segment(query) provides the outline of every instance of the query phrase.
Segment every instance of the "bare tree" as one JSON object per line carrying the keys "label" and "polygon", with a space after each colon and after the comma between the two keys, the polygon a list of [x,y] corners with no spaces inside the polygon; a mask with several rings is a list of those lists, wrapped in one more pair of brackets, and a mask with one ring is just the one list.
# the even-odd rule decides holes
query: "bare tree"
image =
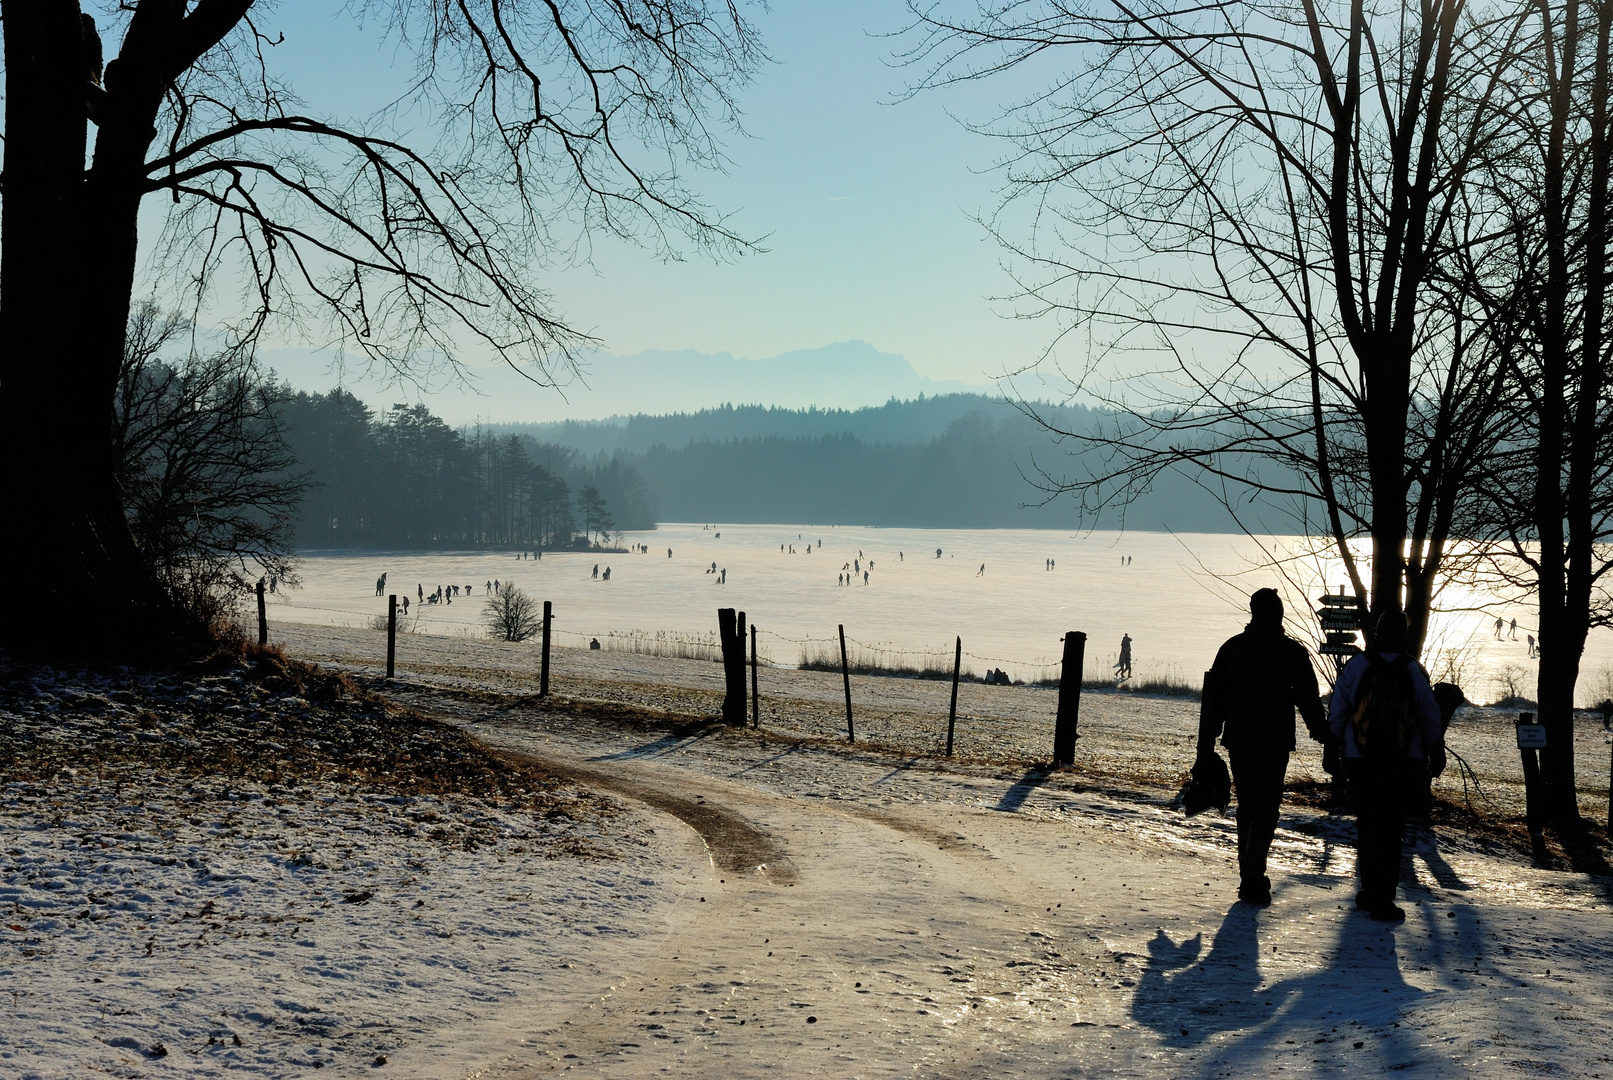
{"label": "bare tree", "polygon": [[420,0],[357,3],[351,12],[415,67],[407,95],[375,117],[346,119],[301,104],[275,67],[286,40],[272,29],[273,10],[249,0],[133,0],[109,5],[101,28],[71,0],[0,0],[5,46],[5,187],[0,216],[0,444],[10,497],[53,526],[45,531],[4,530],[0,558],[36,571],[46,591],[43,620],[9,640],[72,644],[72,614],[88,601],[147,624],[152,646],[183,634],[158,583],[144,571],[121,505],[109,428],[137,267],[142,206],[154,195],[170,214],[150,271],[173,305],[185,289],[190,320],[233,307],[230,347],[248,347],[276,320],[404,373],[472,349],[502,358],[542,381],[587,338],[563,322],[539,285],[545,271],[586,252],[587,237],[601,229],[674,254],[690,246],[723,255],[750,245],[685,185],[688,173],[723,165],[720,135],[738,123],[734,95],[764,58],[739,0],[604,0],[527,6],[496,0],[431,5]]}
{"label": "bare tree", "polygon": [[[1238,511],[1254,496],[1288,511],[1299,530],[1329,536],[1364,610],[1406,609],[1419,642],[1451,555],[1451,531],[1478,454],[1497,440],[1502,382],[1475,344],[1487,332],[1479,315],[1435,291],[1472,238],[1462,228],[1495,208],[1470,206],[1466,182],[1489,138],[1523,18],[1514,10],[1476,15],[1463,0],[1408,5],[1247,3],[1201,5],[1165,0],[1004,1],[913,6],[915,41],[905,58],[923,72],[914,90],[995,78],[1018,69],[1050,72],[1042,89],[977,129],[1004,143],[1005,202],[990,224],[1015,258],[1022,316],[1058,319],[1060,328],[1042,364],[1055,364],[1063,344],[1086,357],[1061,373],[1079,390],[1116,408],[1117,420],[1100,430],[1061,430],[1028,403],[1025,409],[1106,466],[1072,478],[1044,471],[1051,492],[1074,491],[1091,510],[1123,505],[1169,468],[1184,471]],[[1370,538],[1370,581],[1350,544]]]}
{"label": "bare tree", "polygon": [[1473,531],[1504,545],[1494,564],[1499,584],[1536,599],[1539,612],[1538,711],[1549,732],[1543,763],[1558,820],[1578,820],[1573,736],[1574,696],[1586,639],[1592,627],[1613,625],[1613,598],[1608,583],[1613,567],[1613,406],[1610,395],[1613,336],[1607,324],[1610,187],[1610,32],[1613,16],[1605,4],[1573,0],[1531,2],[1529,48],[1520,58],[1505,127],[1489,152],[1485,176],[1495,205],[1506,207],[1504,257],[1472,268],[1462,287],[1505,318],[1495,322],[1497,363],[1508,371],[1506,409],[1515,419],[1515,437],[1499,448],[1481,491],[1484,499]]}
{"label": "bare tree", "polygon": [[237,350],[204,357],[164,358],[164,348],[187,340],[187,323],[148,304],[139,305],[132,319],[114,412],[112,437],[119,485],[131,530],[144,562],[170,596],[205,623],[227,613],[263,574],[290,579],[294,521],[306,483],[285,440],[277,410],[284,392],[256,371],[249,357]]}
{"label": "bare tree", "polygon": [[520,642],[532,637],[541,627],[541,619],[536,602],[511,583],[502,583],[487,599],[484,605],[484,619],[493,635],[505,641]]}

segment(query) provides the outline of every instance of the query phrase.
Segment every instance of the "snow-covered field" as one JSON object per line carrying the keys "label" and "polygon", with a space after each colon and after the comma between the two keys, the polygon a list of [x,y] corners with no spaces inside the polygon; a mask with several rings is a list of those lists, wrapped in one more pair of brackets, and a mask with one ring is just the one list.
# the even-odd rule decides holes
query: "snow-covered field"
{"label": "snow-covered field", "polygon": [[[12,995],[0,1033],[0,1077],[335,1074],[524,1077],[560,1071],[599,1076],[1065,1076],[1376,1075],[1613,1077],[1605,1026],[1613,1011],[1613,878],[1530,864],[1527,854],[1444,825],[1417,832],[1402,870],[1406,925],[1389,929],[1353,911],[1353,826],[1319,808],[1287,807],[1274,854],[1275,905],[1263,912],[1231,903],[1236,881],[1233,824],[1217,814],[1183,820],[1163,791],[1117,783],[1143,751],[1126,748],[1091,776],[1029,769],[996,752],[951,762],[814,735],[821,701],[774,692],[764,730],[740,733],[700,723],[715,666],[600,657],[587,696],[542,705],[494,647],[461,656],[476,643],[413,640],[439,667],[384,687],[394,709],[343,684],[236,669],[182,676],[9,671],[0,691],[0,988]],[[894,732],[930,720],[925,685],[882,679],[858,698]],[[1146,700],[1092,707],[1083,753],[1149,713]],[[1008,735],[1011,698],[979,698],[974,733]],[[1157,734],[1190,719],[1190,706],[1158,702],[1153,756],[1179,754]]]}
{"label": "snow-covered field", "polygon": [[[561,1000],[574,991],[570,967],[593,941],[644,934],[695,860],[668,854],[646,822],[565,785],[551,784],[538,801],[487,789],[431,792],[431,776],[367,777],[352,753],[314,753],[272,780],[259,777],[308,726],[364,730],[359,707],[316,706],[291,693],[264,693],[239,676],[179,681],[48,672],[8,689],[0,703],[0,986],[10,997],[0,1035],[0,1077],[288,1075],[313,1067],[437,1076],[466,1074],[504,1039],[501,1015],[536,991]],[[400,723],[394,738],[435,772],[442,747]]]}

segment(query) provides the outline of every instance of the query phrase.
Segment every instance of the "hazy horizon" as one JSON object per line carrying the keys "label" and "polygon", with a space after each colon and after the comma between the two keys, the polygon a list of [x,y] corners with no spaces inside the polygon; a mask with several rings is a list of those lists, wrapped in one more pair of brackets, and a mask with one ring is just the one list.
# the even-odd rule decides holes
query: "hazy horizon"
{"label": "hazy horizon", "polygon": [[392,382],[360,368],[339,368],[334,352],[299,349],[267,349],[259,361],[296,390],[322,393],[341,386],[378,412],[397,402],[422,403],[451,426],[569,421],[588,422],[635,415],[690,413],[725,405],[850,410],[952,393],[996,394],[993,383],[929,378],[919,373],[905,356],[884,352],[866,342],[853,340],[757,358],[692,350],[647,350],[627,357],[601,352],[587,357],[587,370],[562,387],[542,387],[507,366],[464,368],[462,377],[444,373],[423,387]]}

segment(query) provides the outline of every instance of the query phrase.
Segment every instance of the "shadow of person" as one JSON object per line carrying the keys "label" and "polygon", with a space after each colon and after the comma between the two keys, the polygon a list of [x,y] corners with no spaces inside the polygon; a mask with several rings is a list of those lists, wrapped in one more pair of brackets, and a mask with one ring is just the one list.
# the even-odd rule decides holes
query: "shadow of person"
{"label": "shadow of person", "polygon": [[1137,1021],[1161,1034],[1169,1046],[1186,1047],[1200,1044],[1220,1033],[1245,1027],[1249,1007],[1265,1012],[1270,991],[1263,990],[1258,958],[1259,909],[1242,903],[1232,906],[1213,936],[1210,951],[1200,960],[1203,932],[1176,944],[1161,928],[1148,943],[1149,958],[1133,999],[1132,1012]]}
{"label": "shadow of person", "polygon": [[1268,981],[1261,967],[1260,910],[1240,903],[1228,911],[1201,961],[1202,934],[1176,943],[1161,929],[1148,944],[1149,959],[1131,1004],[1134,1020],[1157,1033],[1165,1045],[1189,1052],[1177,1075],[1266,1074],[1281,1055],[1325,1053],[1317,1044],[1365,1042],[1364,1032],[1372,1032],[1381,1067],[1398,1068],[1427,1054],[1410,1027],[1394,1027],[1402,1011],[1426,993],[1406,983],[1401,974],[1395,932],[1357,912],[1340,911],[1335,935],[1314,941],[1312,955],[1295,956],[1294,928],[1287,926],[1280,940],[1290,955],[1274,955],[1275,946],[1264,953],[1273,973],[1299,968],[1298,973]]}

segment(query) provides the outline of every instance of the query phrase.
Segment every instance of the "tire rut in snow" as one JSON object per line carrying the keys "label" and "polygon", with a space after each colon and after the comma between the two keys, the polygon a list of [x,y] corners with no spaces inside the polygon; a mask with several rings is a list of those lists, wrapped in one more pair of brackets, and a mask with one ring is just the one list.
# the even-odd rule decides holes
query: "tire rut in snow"
{"label": "tire rut in snow", "polygon": [[754,874],[772,883],[782,885],[793,884],[797,879],[795,867],[773,839],[734,812],[708,802],[665,792],[648,783],[571,764],[515,751],[495,750],[497,754],[522,763],[536,766],[550,773],[642,802],[677,818],[694,829],[704,842],[718,870],[736,874]]}

